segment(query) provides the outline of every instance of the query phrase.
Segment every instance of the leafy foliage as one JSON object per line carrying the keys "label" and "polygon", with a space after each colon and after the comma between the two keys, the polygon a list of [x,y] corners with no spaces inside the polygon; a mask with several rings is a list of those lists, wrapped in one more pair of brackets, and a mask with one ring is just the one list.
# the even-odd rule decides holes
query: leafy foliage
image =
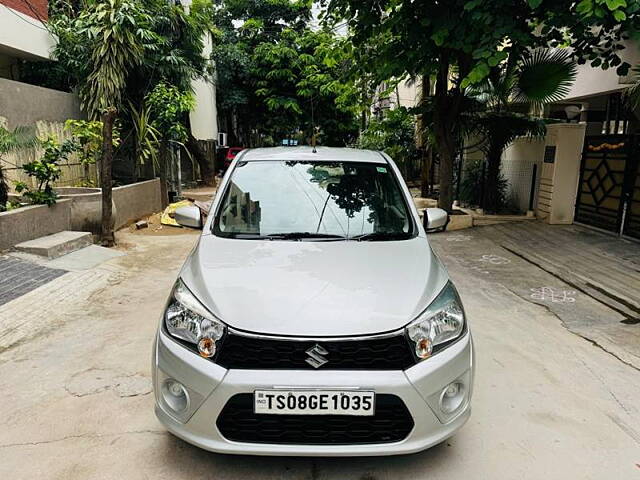
{"label": "leafy foliage", "polygon": [[82,105],[93,119],[98,118],[107,108],[120,108],[127,79],[127,75],[131,68],[141,63],[144,53],[145,43],[153,37],[147,29],[151,16],[141,8],[138,3],[132,0],[106,0],[92,3],[73,21],[76,25],[70,25],[69,32],[85,49],[81,56],[88,60],[86,65],[81,68],[83,80],[80,85],[80,97]]}
{"label": "leafy foliage", "polygon": [[482,207],[489,212],[497,212],[502,206],[500,187],[500,166],[502,153],[516,138],[524,136],[536,137],[545,136],[547,121],[541,115],[543,104],[562,99],[566,94],[576,75],[576,66],[567,51],[559,51],[539,50],[518,56],[512,52],[503,62],[492,69],[489,76],[481,83],[465,92],[475,101],[475,108],[465,112],[462,116],[471,127],[471,131],[482,140],[479,146],[485,152],[487,163],[487,182],[485,187],[486,193]]}
{"label": "leafy foliage", "polygon": [[[102,138],[103,122],[95,120],[93,121],[68,119],[65,123],[65,129],[70,132],[72,136],[78,144],[78,158],[83,165],[94,164],[100,158],[102,146]],[[112,143],[115,148],[120,144],[120,130],[114,127]]]}
{"label": "leafy foliage", "polygon": [[507,75],[512,75],[516,79],[513,91],[504,93],[512,93],[514,102],[528,103],[535,107],[562,100],[568,94],[577,74],[576,64],[572,60],[570,52],[566,49],[549,50],[545,49],[539,49],[532,52],[525,52],[518,61],[514,73],[507,72]]}
{"label": "leafy foliage", "polygon": [[134,139],[135,151],[138,162],[142,165],[149,161],[153,162],[154,168],[157,166],[157,156],[160,143],[160,133],[155,127],[150,116],[149,107],[143,106],[138,110],[130,103],[130,114],[135,134]]}
{"label": "leafy foliage", "polygon": [[221,31],[221,42],[214,48],[219,91],[225,93],[218,96],[218,106],[221,117],[232,135],[231,141],[247,145],[274,142],[285,137],[301,137],[308,142],[314,134],[322,143],[330,145],[344,145],[352,142],[357,132],[355,97],[345,73],[350,59],[345,55],[344,42],[330,29],[312,29],[310,25],[310,2],[251,0],[236,0],[225,4],[217,13],[216,21]]}
{"label": "leafy foliage", "polygon": [[[465,166],[460,184],[460,201],[467,205],[476,207],[482,206],[483,200],[483,192],[486,187],[486,180],[483,176],[483,171],[486,178],[486,170],[483,169],[484,161],[480,160],[475,160],[471,162],[468,162]],[[497,184],[496,207],[496,211],[501,211],[507,206],[507,200],[508,182],[500,172]]]}
{"label": "leafy foliage", "polygon": [[406,177],[409,162],[416,160],[418,157],[418,153],[415,142],[415,121],[413,115],[410,114],[406,108],[399,108],[388,111],[381,119],[374,118],[370,122],[367,129],[362,132],[357,145],[360,148],[383,151],[396,161]]}
{"label": "leafy foliage", "polygon": [[60,144],[54,138],[50,137],[40,141],[40,145],[43,150],[41,158],[23,165],[22,168],[28,176],[35,178],[37,185],[36,189],[31,189],[25,182],[16,182],[15,186],[15,190],[20,193],[33,204],[40,204],[53,205],[56,201],[57,195],[53,189],[53,182],[59,179],[61,174],[60,163],[68,161],[70,155],[79,149],[79,145],[73,140],[67,140]]}
{"label": "leafy foliage", "polygon": [[[119,111],[118,124],[122,131],[137,133],[123,136],[115,153],[123,161],[144,164],[157,153],[159,143],[155,141],[149,110],[145,105],[146,98],[158,84],[164,83],[177,86],[181,91],[191,91],[191,80],[211,75],[205,42],[210,33],[216,39],[217,31],[213,25],[213,6],[209,0],[194,0],[188,12],[181,5],[163,0],[110,0],[106,2],[90,0],[76,3],[54,2],[49,24],[60,40],[54,52],[57,63],[67,75],[66,84],[87,89],[88,82],[94,82],[99,69],[107,87],[112,89],[115,96],[111,102]],[[187,129],[188,115],[177,118],[183,129]],[[104,55],[118,53],[118,57],[106,61]],[[125,48],[120,50],[110,48],[126,42]],[[105,9],[113,9],[113,15],[102,15]],[[90,78],[93,68],[96,73]],[[116,33],[120,39],[113,38]]]}
{"label": "leafy foliage", "polygon": [[194,106],[194,99],[192,94],[188,91],[182,91],[177,87],[160,81],[146,97],[145,102],[150,114],[154,128],[158,131],[163,139],[181,142],[185,141],[188,133],[185,126],[180,121],[184,114],[189,112]]}
{"label": "leafy foliage", "polygon": [[440,159],[440,206],[450,210],[452,202],[453,161],[461,140],[460,120],[465,111],[464,89],[481,83],[490,76],[492,69],[503,63],[510,55],[521,56],[527,51],[542,48],[571,47],[573,59],[583,63],[589,61],[592,66],[604,68],[615,67],[620,75],[625,75],[630,65],[621,61],[620,52],[629,33],[637,31],[640,23],[639,3],[621,0],[451,0],[444,2],[438,0],[328,0],[327,22],[345,21],[349,27],[351,40],[357,49],[368,52],[367,70],[380,80],[391,77],[424,76],[434,79],[433,120],[432,127],[436,150]]}

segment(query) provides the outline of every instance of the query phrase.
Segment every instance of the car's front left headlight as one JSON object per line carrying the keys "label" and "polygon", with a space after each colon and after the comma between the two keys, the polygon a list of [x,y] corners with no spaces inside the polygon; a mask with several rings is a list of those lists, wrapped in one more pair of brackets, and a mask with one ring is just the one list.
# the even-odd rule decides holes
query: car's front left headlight
{"label": "car's front left headlight", "polygon": [[172,292],[171,298],[165,312],[165,323],[168,333],[176,338],[195,345],[201,356],[209,358],[214,356],[217,348],[216,344],[224,335],[226,326],[206,309],[187,288],[182,281],[178,280]]}
{"label": "car's front left headlight", "polygon": [[452,283],[448,282],[441,292],[425,311],[415,320],[406,327],[407,335],[415,346],[415,354],[420,359],[425,359],[430,357],[434,351],[434,348],[458,338],[464,330],[465,322],[464,312],[457,292]]}

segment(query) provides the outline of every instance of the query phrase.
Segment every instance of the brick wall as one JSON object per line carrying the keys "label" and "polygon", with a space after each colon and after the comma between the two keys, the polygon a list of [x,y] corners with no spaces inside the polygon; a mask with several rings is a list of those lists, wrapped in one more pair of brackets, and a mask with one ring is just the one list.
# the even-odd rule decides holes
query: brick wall
{"label": "brick wall", "polygon": [[21,12],[34,18],[43,21],[47,20],[48,16],[48,0],[0,0],[0,4],[5,5],[17,11]]}

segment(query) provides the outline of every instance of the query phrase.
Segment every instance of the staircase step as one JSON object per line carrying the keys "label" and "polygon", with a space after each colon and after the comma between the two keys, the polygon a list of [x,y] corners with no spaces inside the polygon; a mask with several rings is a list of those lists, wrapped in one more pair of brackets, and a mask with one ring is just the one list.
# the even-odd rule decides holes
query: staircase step
{"label": "staircase step", "polygon": [[90,232],[68,231],[63,231],[54,234],[42,237],[17,244],[14,248],[19,251],[44,257],[50,259],[56,258],[88,246],[92,244],[92,235]]}

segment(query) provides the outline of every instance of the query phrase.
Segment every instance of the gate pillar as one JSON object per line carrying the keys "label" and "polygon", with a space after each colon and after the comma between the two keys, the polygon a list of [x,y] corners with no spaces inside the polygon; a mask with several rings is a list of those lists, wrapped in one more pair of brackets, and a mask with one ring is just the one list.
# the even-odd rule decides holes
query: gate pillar
{"label": "gate pillar", "polygon": [[550,224],[569,224],[573,223],[582,152],[583,148],[586,124],[580,123],[551,124],[547,128],[544,156],[540,176],[536,216]]}

